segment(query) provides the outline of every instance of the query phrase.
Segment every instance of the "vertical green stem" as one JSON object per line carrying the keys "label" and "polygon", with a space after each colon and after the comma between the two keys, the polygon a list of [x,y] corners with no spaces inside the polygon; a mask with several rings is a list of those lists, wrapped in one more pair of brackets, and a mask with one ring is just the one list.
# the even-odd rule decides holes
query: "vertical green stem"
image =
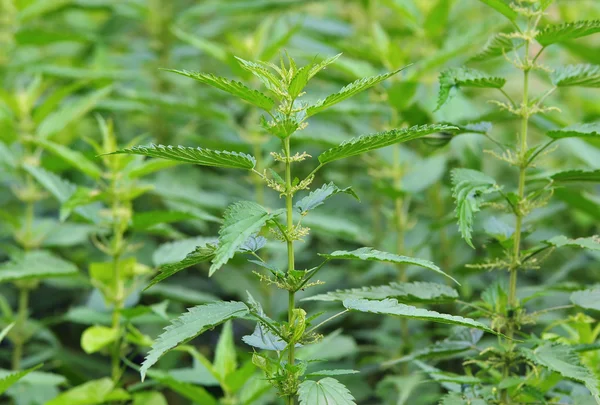
{"label": "vertical green stem", "polygon": [[[293,242],[290,236],[294,228],[293,219],[293,204],[292,185],[290,153],[290,142],[288,137],[283,141],[284,145],[284,151],[286,159],[285,166],[286,198],[286,227],[288,234],[287,243],[288,273],[294,270],[295,263]],[[288,300],[288,321],[291,327],[293,317],[293,311],[295,308],[295,294],[293,291],[289,291]],[[288,363],[292,366],[295,362],[295,342],[290,342],[288,349]],[[295,397],[291,394],[287,399],[287,405],[294,405],[295,401]]]}
{"label": "vertical green stem", "polygon": [[18,312],[15,326],[15,330],[17,337],[14,342],[14,346],[12,356],[12,369],[16,370],[20,369],[21,360],[23,351],[23,346],[25,342],[25,329],[28,315],[29,295],[29,289],[22,286],[19,290]]}
{"label": "vertical green stem", "polygon": [[118,382],[121,376],[120,358],[121,354],[121,312],[123,305],[124,297],[123,284],[121,279],[120,260],[122,252],[123,236],[119,210],[120,208],[117,186],[117,180],[118,174],[114,171],[111,183],[113,234],[112,246],[113,282],[113,289],[114,295],[113,300],[112,329],[116,331],[116,337],[112,347],[111,358],[111,376],[114,383]]}

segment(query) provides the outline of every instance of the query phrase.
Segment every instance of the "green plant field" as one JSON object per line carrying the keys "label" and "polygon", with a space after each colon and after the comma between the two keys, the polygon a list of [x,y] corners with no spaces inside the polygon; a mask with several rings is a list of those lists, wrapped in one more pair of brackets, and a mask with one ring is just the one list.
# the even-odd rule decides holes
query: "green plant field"
{"label": "green plant field", "polygon": [[0,404],[15,405],[487,405],[600,405],[600,2],[596,0],[0,0]]}

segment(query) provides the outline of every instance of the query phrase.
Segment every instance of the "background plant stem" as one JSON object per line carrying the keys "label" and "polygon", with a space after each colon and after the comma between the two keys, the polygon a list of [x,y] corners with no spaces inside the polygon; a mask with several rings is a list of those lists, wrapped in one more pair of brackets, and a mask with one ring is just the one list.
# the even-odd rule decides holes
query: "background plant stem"
{"label": "background plant stem", "polygon": [[[287,241],[288,273],[294,270],[295,263],[293,242],[290,236],[294,228],[293,219],[293,196],[291,192],[292,188],[291,165],[290,158],[291,157],[289,136],[283,141],[284,145],[284,152],[286,157],[285,168],[286,196],[286,201]],[[295,294],[293,291],[289,291],[288,296],[288,321],[290,328],[292,325],[293,311],[295,308]],[[290,342],[288,346],[288,363],[292,366],[295,362],[295,342]],[[295,395],[290,395],[287,399],[287,404],[291,405],[295,404]]]}

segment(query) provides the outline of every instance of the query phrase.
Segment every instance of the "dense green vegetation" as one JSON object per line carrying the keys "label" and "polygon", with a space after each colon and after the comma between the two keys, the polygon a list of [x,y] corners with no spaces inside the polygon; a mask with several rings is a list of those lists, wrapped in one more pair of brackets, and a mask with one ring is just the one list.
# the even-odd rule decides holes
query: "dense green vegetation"
{"label": "dense green vegetation", "polygon": [[237,405],[369,405],[600,404],[600,2],[588,0],[509,0],[369,0],[316,2],[287,0],[126,0],[0,0],[0,385],[1,403],[20,405],[166,404]]}

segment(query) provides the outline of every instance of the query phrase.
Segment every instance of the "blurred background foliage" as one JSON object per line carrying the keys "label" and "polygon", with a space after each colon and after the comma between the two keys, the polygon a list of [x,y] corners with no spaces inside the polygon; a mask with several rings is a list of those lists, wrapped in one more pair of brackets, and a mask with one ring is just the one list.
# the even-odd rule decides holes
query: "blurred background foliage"
{"label": "blurred background foliage", "polygon": [[[21,368],[45,363],[6,393],[18,405],[123,402],[162,404],[204,403],[195,388],[223,398],[223,388],[202,363],[179,351],[168,355],[159,364],[164,373],[142,384],[135,369],[146,352],[143,336],[154,338],[174,315],[190,306],[218,299],[244,299],[248,290],[273,318],[284,314],[286,296],[260,285],[247,262],[238,258],[209,280],[206,266],[198,266],[142,292],[157,266],[180,260],[199,243],[215,237],[222,213],[229,203],[246,198],[274,208],[280,204],[278,195],[252,179],[222,170],[178,165],[159,172],[168,163],[149,165],[134,157],[138,170],[127,186],[131,192],[120,205],[127,220],[122,231],[128,247],[124,256],[133,258],[135,281],[124,303],[129,345],[124,354],[132,363],[122,378],[123,393],[109,380],[111,362],[102,351],[87,356],[81,348],[81,334],[92,325],[110,326],[112,306],[89,265],[109,260],[100,247],[113,235],[115,216],[105,215],[106,204],[98,201],[72,209],[64,205],[77,187],[100,191],[110,187],[110,175],[123,169],[105,166],[98,156],[108,139],[99,122],[114,126],[114,145],[149,143],[177,144],[247,152],[257,157],[259,172],[276,164],[266,151],[278,147],[258,126],[258,111],[215,90],[159,70],[165,68],[187,69],[234,77],[258,87],[257,79],[240,67],[234,56],[250,60],[277,61],[284,50],[299,61],[321,60],[341,52],[342,57],[311,82],[307,98],[313,101],[356,79],[413,64],[405,71],[379,86],[318,116],[293,140],[295,148],[312,154],[353,136],[404,126],[437,122],[492,122],[495,139],[512,143],[518,122],[486,101],[492,91],[466,91],[435,113],[439,71],[471,61],[494,32],[510,30],[510,24],[477,0],[348,0],[342,1],[214,0],[0,0],[0,254],[5,262],[35,258],[31,266],[59,268],[24,279],[0,278],[0,307],[3,327],[25,315],[0,347],[0,365],[10,370],[16,341],[23,343]],[[342,246],[367,246],[432,260],[460,281],[461,301],[470,302],[496,280],[505,281],[507,274],[467,268],[465,264],[477,262],[484,249],[499,249],[492,239],[473,250],[460,239],[454,219],[449,173],[454,166],[482,170],[511,185],[517,176],[485,152],[493,143],[479,134],[441,135],[436,139],[394,147],[332,165],[320,182],[335,181],[341,188],[352,184],[362,201],[341,198],[307,217],[303,223],[314,231],[297,250],[301,266],[313,267],[311,252],[331,252]],[[448,336],[462,343],[471,338],[451,334],[450,328],[409,321],[410,336],[400,336],[400,321],[363,314],[340,318],[331,324],[322,343],[299,351],[299,357],[324,359],[335,368],[357,368],[362,375],[341,377],[360,404],[434,404],[443,393],[440,384],[417,372],[427,367],[418,361],[383,367],[385,361],[415,353]],[[598,284],[599,252],[567,251],[556,253],[540,270],[527,272],[520,282],[528,296],[538,292],[531,309],[568,302],[568,293],[578,285]],[[555,235],[584,236],[600,233],[600,201],[598,187],[557,191],[552,203],[532,214],[537,226],[526,234],[527,241],[539,241]],[[427,281],[431,274],[387,265],[344,262],[327,267],[319,277],[327,283],[313,292],[381,284],[404,279]],[[562,113],[536,116],[532,138],[569,123],[600,121],[600,104],[592,89],[574,88],[551,97]],[[568,138],[545,160],[540,172],[561,168],[600,169],[600,143]],[[546,64],[600,63],[600,43],[596,35],[549,49],[542,59]],[[600,3],[595,0],[557,0],[544,22],[600,19]],[[279,403],[257,376],[224,403],[263,404]],[[56,396],[62,391],[93,380],[107,384],[96,402],[76,402]],[[493,60],[472,65],[508,78],[507,92],[519,92],[519,72]],[[192,342],[199,352],[212,360],[221,331],[217,329]],[[475,229],[477,233],[498,232],[497,218],[482,214]],[[240,343],[236,350],[241,367],[249,367],[250,348]],[[18,313],[19,290],[29,290],[27,314]],[[329,316],[334,313],[326,304],[308,301],[301,304]],[[237,337],[250,333],[251,325],[238,321],[231,332]],[[450,357],[428,362],[459,369],[461,362]],[[548,83],[545,74],[534,73],[532,92]],[[285,252],[273,248],[272,263],[285,263]],[[541,324],[550,325],[561,315],[548,314]]]}

